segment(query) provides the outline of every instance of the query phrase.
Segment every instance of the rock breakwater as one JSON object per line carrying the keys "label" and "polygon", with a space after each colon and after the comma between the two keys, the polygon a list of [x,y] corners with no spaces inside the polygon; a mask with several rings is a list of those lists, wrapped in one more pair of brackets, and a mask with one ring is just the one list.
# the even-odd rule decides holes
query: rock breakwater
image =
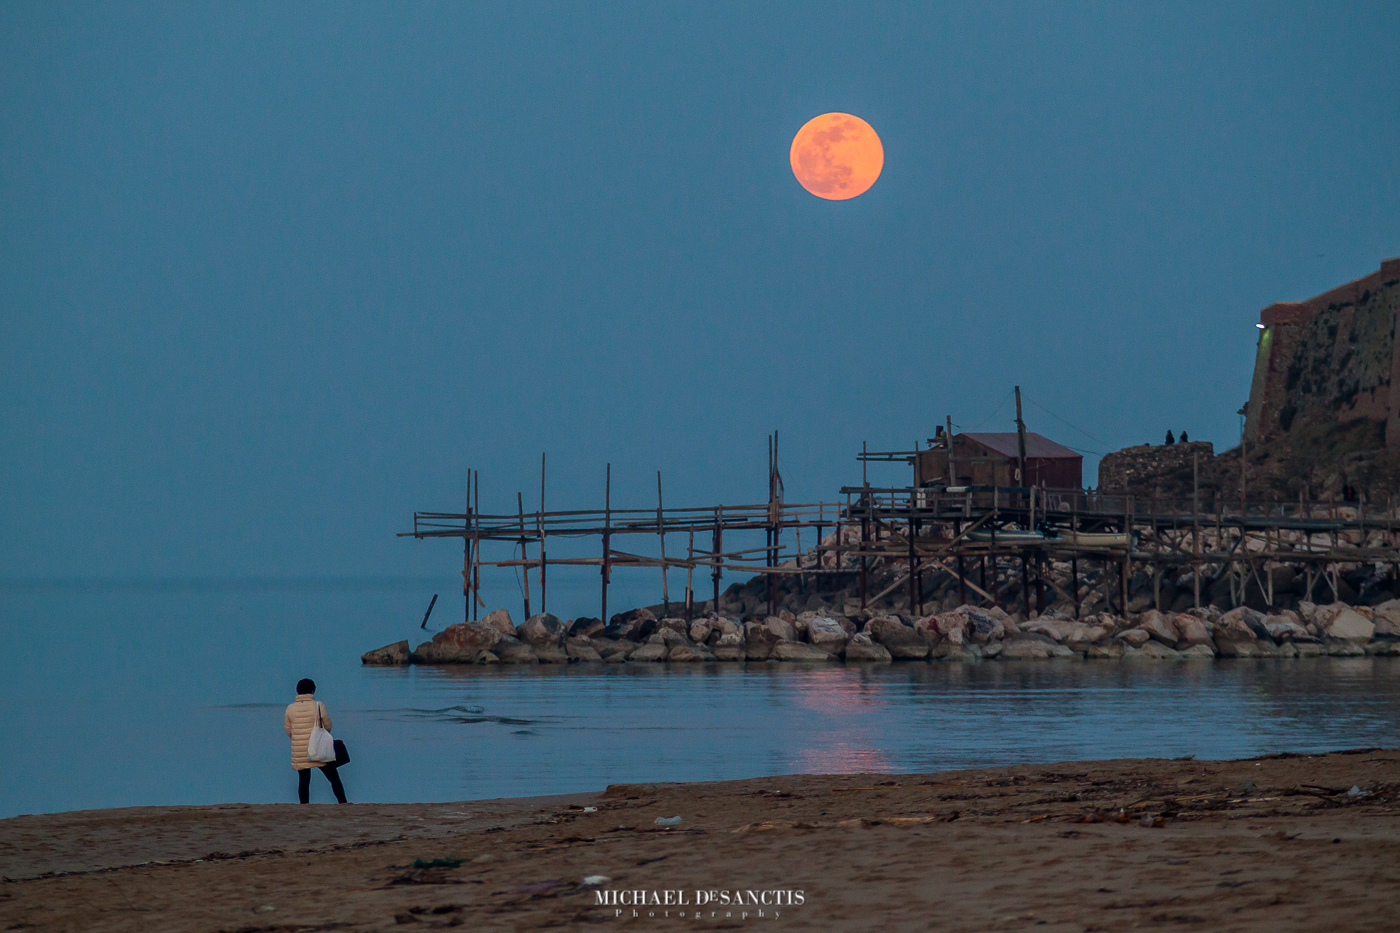
{"label": "rock breakwater", "polygon": [[1327,656],[1400,655],[1400,602],[1398,598],[1374,607],[1301,603],[1298,609],[1268,614],[1243,606],[1225,612],[1213,607],[1166,613],[1150,610],[1132,618],[1102,613],[1077,620],[1053,611],[1028,620],[996,608],[963,607],[919,618],[871,611],[851,617],[814,611],[743,622],[713,615],[693,619],[659,618],[646,608],[616,615],[608,624],[586,616],[567,622],[549,614],[534,615],[516,626],[506,610],[498,609],[479,621],[456,623],[411,650],[406,640],[365,653],[361,661],[367,665],[761,662],[809,663],[974,662],[982,660],[1206,660],[1216,658],[1285,658]]}

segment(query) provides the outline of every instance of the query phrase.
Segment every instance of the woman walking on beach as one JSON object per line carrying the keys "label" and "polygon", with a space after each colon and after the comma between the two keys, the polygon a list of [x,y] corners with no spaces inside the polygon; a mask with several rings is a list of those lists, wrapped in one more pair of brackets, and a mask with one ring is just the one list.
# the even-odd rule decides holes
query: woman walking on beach
{"label": "woman walking on beach", "polygon": [[284,719],[285,731],[291,739],[292,767],[298,771],[298,791],[300,804],[309,804],[310,776],[312,768],[320,768],[329,781],[338,803],[348,803],[335,762],[317,762],[308,760],[308,743],[313,730],[318,724],[329,732],[333,721],[323,705],[314,696],[316,685],[311,679],[301,679],[297,685],[297,695],[295,701],[287,707]]}

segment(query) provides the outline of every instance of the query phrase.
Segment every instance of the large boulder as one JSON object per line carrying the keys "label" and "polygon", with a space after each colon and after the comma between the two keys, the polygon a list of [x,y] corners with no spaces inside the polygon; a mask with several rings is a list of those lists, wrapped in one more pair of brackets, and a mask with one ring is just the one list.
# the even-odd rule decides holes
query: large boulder
{"label": "large boulder", "polygon": [[706,643],[713,629],[710,619],[702,618],[693,621],[690,625],[688,631],[690,640],[696,644],[702,645]]}
{"label": "large boulder", "polygon": [[1378,614],[1373,617],[1372,621],[1375,628],[1374,637],[1400,637],[1400,624],[1394,621],[1387,615]]}
{"label": "large boulder", "polygon": [[1121,659],[1128,649],[1127,645],[1121,640],[1117,638],[1092,644],[1086,648],[1085,657],[1089,659]]}
{"label": "large boulder", "polygon": [[[1179,635],[1175,648],[1183,651],[1196,646],[1214,646],[1210,629],[1204,621],[1193,615],[1182,613],[1172,614],[1169,618]],[[1210,655],[1214,656],[1213,647]]]}
{"label": "large boulder", "polygon": [[1196,644],[1179,651],[1181,660],[1213,660],[1215,657],[1215,650],[1208,644]]}
{"label": "large boulder", "polygon": [[570,638],[592,638],[600,635],[606,626],[601,619],[590,617],[580,617],[569,624],[568,630]]}
{"label": "large boulder", "polygon": [[1155,640],[1150,640],[1140,648],[1124,650],[1124,659],[1147,660],[1180,660],[1182,656],[1180,652]]}
{"label": "large boulder", "polygon": [[1146,630],[1139,627],[1120,632],[1113,639],[1124,643],[1128,646],[1135,649],[1140,648],[1151,639],[1151,634]]}
{"label": "large boulder", "polygon": [[833,659],[826,651],[812,645],[794,641],[780,641],[774,648],[771,656],[781,661],[818,661],[825,662]]}
{"label": "large boulder", "polygon": [[1369,641],[1375,633],[1375,624],[1350,607],[1343,606],[1339,611],[1333,614],[1325,629],[1325,634],[1332,639],[1346,642],[1363,643]]}
{"label": "large boulder", "polygon": [[922,659],[928,657],[930,645],[913,628],[894,617],[876,617],[867,624],[866,633],[870,635],[871,639],[888,650],[893,659]]}
{"label": "large boulder", "polygon": [[774,632],[765,626],[754,622],[747,622],[744,627],[744,634],[745,658],[749,660],[766,660],[771,654],[772,650],[780,639]]}
{"label": "large boulder", "polygon": [[565,645],[565,652],[569,658],[576,661],[591,662],[597,662],[602,660],[602,656],[588,639],[570,637]]}
{"label": "large boulder", "polygon": [[1272,641],[1265,624],[1266,615],[1247,606],[1240,606],[1223,614],[1215,624],[1217,626],[1223,625],[1227,626],[1242,625],[1250,630],[1258,640]]}
{"label": "large boulder", "polygon": [[503,608],[492,611],[480,620],[480,624],[494,628],[503,635],[513,636],[515,627],[507,610]]}
{"label": "large boulder", "polygon": [[475,622],[454,623],[431,637],[434,643],[446,647],[453,647],[469,654],[492,649],[501,639],[506,637],[495,624],[486,620]]}
{"label": "large boulder", "polygon": [[1101,626],[1088,624],[1071,620],[1053,620],[1037,619],[1021,626],[1023,632],[1044,635],[1059,643],[1086,647],[1090,644],[1105,640],[1110,632]]}
{"label": "large boulder", "polygon": [[[1214,625],[1212,634],[1217,656],[1231,658],[1240,658],[1272,656],[1272,639],[1262,642],[1249,622],[1249,618],[1235,609],[1221,617]],[[1267,629],[1260,624],[1267,638]]]}
{"label": "large boulder", "polygon": [[655,662],[663,660],[671,649],[661,640],[649,641],[636,649],[628,658],[629,662]]}
{"label": "large boulder", "polygon": [[635,651],[637,646],[630,641],[605,639],[590,639],[590,644],[604,661],[613,662],[624,660]]}
{"label": "large boulder", "polygon": [[535,654],[540,663],[565,664],[570,662],[572,656],[563,648],[556,645],[546,645],[533,648]]}
{"label": "large boulder", "polygon": [[492,650],[502,664],[531,664],[536,663],[540,660],[532,647],[513,638],[503,638]]}
{"label": "large boulder", "polygon": [[421,644],[410,653],[409,662],[413,664],[438,664],[473,663],[478,653],[472,650],[459,647],[454,644],[429,641]]}
{"label": "large boulder", "polygon": [[717,661],[740,661],[745,659],[745,646],[742,636],[736,632],[727,632],[720,635],[711,649]]}
{"label": "large boulder", "polygon": [[1318,635],[1322,634],[1322,628],[1319,624],[1318,616],[1319,608],[1316,604],[1306,601],[1299,601],[1296,611],[1300,618],[1303,625],[1308,629],[1311,634]]}
{"label": "large boulder", "polygon": [[516,637],[535,648],[560,648],[567,637],[567,627],[563,621],[551,614],[541,613],[532,616],[518,627]]}
{"label": "large boulder", "polygon": [[962,605],[948,612],[940,613],[925,620],[916,620],[915,627],[931,642],[950,638],[956,644],[968,641],[984,646],[1002,638],[1007,634],[1019,633],[1023,629],[1000,607],[984,608]]}
{"label": "large boulder", "polygon": [[722,636],[726,634],[734,634],[742,636],[743,632],[743,627],[737,621],[722,617],[716,617],[712,623],[712,628]]}
{"label": "large boulder", "polygon": [[845,628],[838,620],[827,617],[815,617],[807,620],[807,634],[809,643],[831,655],[838,655],[845,646],[850,637]]}
{"label": "large boulder", "polygon": [[1287,612],[1278,615],[1266,616],[1263,622],[1264,627],[1273,640],[1280,643],[1317,640],[1306,629],[1292,612]]}
{"label": "large boulder", "polygon": [[842,656],[848,662],[874,662],[887,663],[891,661],[891,654],[887,649],[880,645],[875,644],[866,632],[854,634],[843,649]]}
{"label": "large boulder", "polygon": [[912,623],[912,628],[919,637],[930,644],[935,644],[942,640],[942,636],[938,630],[936,614],[914,619]]}
{"label": "large boulder", "polygon": [[1384,634],[1400,633],[1400,599],[1391,599],[1372,607],[1372,622],[1377,625],[1377,631],[1380,632],[1382,619],[1394,629],[1386,632]]}
{"label": "large boulder", "polygon": [[601,633],[604,637],[616,640],[625,639],[633,641],[642,641],[655,629],[656,617],[651,611],[645,608],[639,608],[616,614],[610,619],[608,624]]}
{"label": "large boulder", "polygon": [[617,640],[640,641],[640,624],[631,620],[613,622],[608,624],[593,637],[599,637],[611,640]]}
{"label": "large boulder", "polygon": [[974,607],[966,606],[961,608],[970,613],[979,613],[997,621],[1001,622],[1006,632],[1015,634],[1021,632],[1017,621],[1000,606],[986,607]]}
{"label": "large boulder", "polygon": [[1019,633],[1008,636],[1003,642],[1002,650],[999,656],[1002,660],[1040,660],[1061,657],[1075,657],[1076,653],[1046,636],[1032,633]]}
{"label": "large boulder", "polygon": [[403,665],[409,663],[410,648],[408,640],[403,640],[365,653],[361,655],[362,664],[369,665]]}
{"label": "large boulder", "polygon": [[996,614],[971,607],[961,607],[959,613],[967,618],[966,634],[968,639],[981,647],[1003,638],[1009,630],[1015,631],[1015,624],[1010,617],[998,609]]}
{"label": "large boulder", "polygon": [[949,662],[971,662],[979,660],[984,657],[998,657],[1005,646],[1003,642],[994,642],[984,648],[970,641],[958,643],[950,641],[944,641],[930,647],[930,660],[937,660]]}
{"label": "large boulder", "polygon": [[1139,618],[1137,627],[1146,632],[1151,639],[1167,647],[1174,647],[1181,637],[1170,618],[1154,609],[1143,613]]}
{"label": "large boulder", "polygon": [[770,616],[761,624],[779,640],[797,641],[797,631],[794,625],[786,619],[780,617]]}
{"label": "large boulder", "polygon": [[940,613],[919,621],[917,629],[929,642],[946,641],[959,645],[969,640],[968,633],[970,623],[969,614],[959,609],[945,613]]}
{"label": "large boulder", "polygon": [[714,655],[702,646],[687,643],[670,646],[665,660],[672,662],[687,662],[710,661],[715,660]]}
{"label": "large boulder", "polygon": [[814,610],[803,613],[797,617],[799,622],[795,626],[799,628],[799,635],[804,630],[809,632],[813,621],[820,620],[824,623],[836,622],[848,635],[855,633],[856,628],[848,619],[833,614],[833,610]]}

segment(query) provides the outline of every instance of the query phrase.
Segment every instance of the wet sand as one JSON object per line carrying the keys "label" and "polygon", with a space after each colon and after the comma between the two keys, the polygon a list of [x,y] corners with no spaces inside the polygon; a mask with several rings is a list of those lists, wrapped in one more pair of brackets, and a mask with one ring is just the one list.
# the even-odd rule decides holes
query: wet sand
{"label": "wet sand", "polygon": [[[135,808],[22,817],[0,820],[0,930],[273,931],[424,929],[454,926],[498,930],[714,927],[727,929],[976,930],[1395,930],[1400,925],[1400,751],[1365,750],[1318,756],[1275,756],[1239,761],[1126,760],[1012,767],[918,775],[805,775],[717,783],[617,785],[593,794],[434,804]],[[682,904],[600,905],[598,900],[665,899],[667,890]],[[657,817],[682,817],[675,827],[656,826]],[[593,874],[609,877],[597,888],[582,883]],[[448,863],[415,869],[415,859]]]}

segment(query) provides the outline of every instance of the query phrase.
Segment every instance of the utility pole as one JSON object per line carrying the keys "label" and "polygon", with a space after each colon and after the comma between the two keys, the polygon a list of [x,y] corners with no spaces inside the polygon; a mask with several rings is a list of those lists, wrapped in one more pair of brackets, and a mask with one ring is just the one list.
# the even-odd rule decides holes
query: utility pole
{"label": "utility pole", "polygon": [[945,443],[947,454],[948,480],[947,485],[951,487],[958,485],[954,459],[952,432],[951,415],[946,416],[945,439]]}
{"label": "utility pole", "polygon": [[1015,392],[1017,433],[1018,437],[1018,473],[1016,485],[1021,486],[1029,485],[1026,475],[1026,437],[1024,421],[1022,419],[1022,411],[1020,387],[1016,385]]}

